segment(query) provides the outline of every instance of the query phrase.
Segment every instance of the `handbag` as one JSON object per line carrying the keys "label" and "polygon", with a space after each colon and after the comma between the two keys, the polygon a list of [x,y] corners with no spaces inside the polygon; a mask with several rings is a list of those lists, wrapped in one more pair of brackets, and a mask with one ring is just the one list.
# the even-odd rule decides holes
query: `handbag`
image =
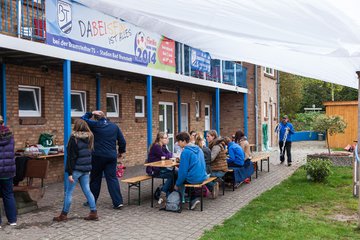
{"label": "handbag", "polygon": [[116,169],[116,175],[118,178],[122,178],[124,174],[126,168],[122,162],[118,162]]}

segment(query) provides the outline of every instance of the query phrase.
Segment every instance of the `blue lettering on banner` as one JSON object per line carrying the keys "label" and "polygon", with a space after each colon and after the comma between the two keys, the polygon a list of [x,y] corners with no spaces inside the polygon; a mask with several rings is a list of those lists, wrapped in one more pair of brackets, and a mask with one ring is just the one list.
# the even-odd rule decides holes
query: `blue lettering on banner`
{"label": "blue lettering on banner", "polygon": [[209,53],[196,49],[192,48],[191,51],[191,69],[193,70],[197,70],[203,72],[207,72],[209,73],[211,69],[211,58]]}
{"label": "blue lettering on banner", "polygon": [[58,36],[48,33],[47,36],[47,44],[55,46],[74,51],[90,54],[97,56],[105,57],[106,58],[123,62],[134,63],[139,64],[145,66],[147,65],[147,63],[143,63],[136,61],[133,55],[128,54],[121,52],[105,48],[100,47],[95,45],[89,44],[71,39]]}

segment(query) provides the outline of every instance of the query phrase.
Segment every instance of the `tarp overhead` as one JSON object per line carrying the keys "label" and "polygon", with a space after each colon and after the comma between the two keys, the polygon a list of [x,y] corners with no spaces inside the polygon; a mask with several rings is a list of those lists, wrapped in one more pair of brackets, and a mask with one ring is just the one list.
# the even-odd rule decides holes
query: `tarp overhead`
{"label": "tarp overhead", "polygon": [[166,36],[175,40],[208,52],[215,58],[249,62],[304,76],[310,77],[351,87],[358,88],[358,81],[355,72],[360,70],[360,16],[358,12],[360,8],[360,0],[318,0],[314,1],[302,0],[194,0],[190,1],[182,0],[159,0],[155,1],[141,0],[75,0],[85,5],[139,26]]}

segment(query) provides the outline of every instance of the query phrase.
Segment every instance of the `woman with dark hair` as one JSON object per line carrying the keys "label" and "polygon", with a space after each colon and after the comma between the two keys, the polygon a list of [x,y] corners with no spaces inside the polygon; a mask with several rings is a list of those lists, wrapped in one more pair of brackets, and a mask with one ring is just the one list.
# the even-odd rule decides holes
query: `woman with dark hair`
{"label": "woman with dark hair", "polygon": [[[0,194],[2,195],[5,211],[6,216],[8,220],[8,224],[12,226],[16,226],[17,217],[16,206],[13,190],[13,177],[15,176],[16,168],[15,161],[14,142],[14,138],[12,133],[8,127],[4,125],[3,117],[0,114]],[[1,213],[0,215],[0,229],[1,227]]]}
{"label": "woman with dark hair", "polygon": [[[222,178],[228,170],[226,151],[225,145],[226,146],[224,139],[220,137],[218,137],[216,130],[209,130],[207,133],[206,138],[209,144],[209,147],[211,151],[211,164],[210,162],[211,170],[211,176],[217,177],[218,178]],[[219,189],[219,185],[217,181],[214,186],[211,182],[207,185],[209,189],[212,193],[212,197],[215,198],[217,197]]]}
{"label": "woman with dark hair", "polygon": [[68,180],[67,187],[65,192],[63,209],[61,213],[58,217],[54,217],[53,220],[58,222],[67,220],[67,216],[70,209],[71,204],[72,200],[72,195],[78,181],[86,198],[90,208],[89,216],[84,218],[84,220],[98,220],[96,205],[95,199],[90,189],[90,185],[89,183],[90,179],[89,175],[92,168],[92,156],[91,154],[94,147],[94,137],[88,125],[85,121],[81,119],[77,119],[74,124],[73,131],[69,140],[67,147],[67,155],[66,168],[65,170],[68,174]]}
{"label": "woman with dark hair", "polygon": [[[172,153],[168,151],[166,145],[169,143],[168,136],[165,132],[159,132],[156,137],[155,141],[151,145],[149,150],[147,163],[159,161],[162,159],[168,159],[172,157]],[[166,196],[170,193],[170,189],[173,185],[173,178],[174,178],[172,169],[153,167],[148,166],[146,169],[147,174],[153,177],[167,179],[161,189],[160,197],[158,203],[162,208],[166,201]]]}
{"label": "woman with dark hair", "polygon": [[251,152],[249,142],[248,143],[247,138],[244,133],[240,130],[237,130],[235,134],[235,142],[241,146],[245,153],[245,159],[249,159],[251,156]]}

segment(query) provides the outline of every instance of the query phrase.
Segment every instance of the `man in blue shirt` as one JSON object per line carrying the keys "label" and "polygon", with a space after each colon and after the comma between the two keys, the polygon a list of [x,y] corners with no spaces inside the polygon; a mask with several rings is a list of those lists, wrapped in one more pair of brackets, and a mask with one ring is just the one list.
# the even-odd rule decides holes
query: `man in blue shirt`
{"label": "man in blue shirt", "polygon": [[291,137],[295,132],[293,125],[289,122],[289,119],[287,115],[284,115],[281,122],[278,125],[275,130],[278,134],[279,138],[280,158],[280,164],[284,163],[285,159],[285,152],[286,150],[287,160],[288,166],[291,166],[292,162],[291,157],[291,144],[292,140]]}
{"label": "man in blue shirt", "polygon": [[[104,173],[110,195],[111,196],[114,209],[121,209],[123,206],[123,201],[118,180],[116,174],[117,158],[123,158],[126,151],[126,141],[119,127],[107,119],[102,111],[94,111],[92,112],[88,112],[84,115],[81,118],[87,122],[94,136],[94,150],[92,154],[92,166],[90,184],[90,188],[95,198],[95,202],[98,199],[100,192],[102,177],[103,173]],[[117,152],[116,145],[118,143],[118,150]],[[93,116],[95,120],[91,119]]]}

